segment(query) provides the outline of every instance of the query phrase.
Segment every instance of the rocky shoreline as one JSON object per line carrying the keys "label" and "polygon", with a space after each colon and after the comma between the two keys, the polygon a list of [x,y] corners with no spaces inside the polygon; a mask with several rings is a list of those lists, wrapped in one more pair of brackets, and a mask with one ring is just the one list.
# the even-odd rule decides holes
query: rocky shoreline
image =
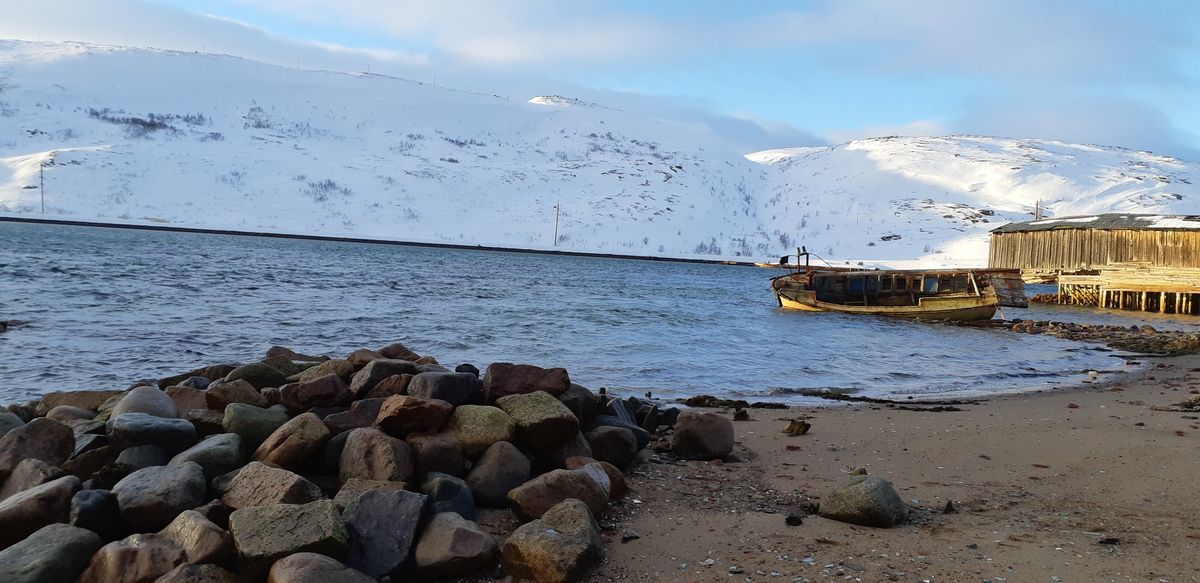
{"label": "rocky shoreline", "polygon": [[266,581],[274,583],[401,581],[466,577],[554,582],[580,580],[603,554],[597,518],[611,505],[621,505],[628,489],[623,472],[651,442],[678,460],[721,460],[733,451],[733,425],[728,415],[675,409],[646,399],[617,399],[571,383],[567,370],[496,362],[483,373],[468,363],[452,371],[398,343],[377,350],[360,349],[343,358],[314,357],[274,346],[260,362],[204,367],[167,378],[134,383],[128,390],[60,391],[0,411],[0,580],[7,582],[151,583]]}

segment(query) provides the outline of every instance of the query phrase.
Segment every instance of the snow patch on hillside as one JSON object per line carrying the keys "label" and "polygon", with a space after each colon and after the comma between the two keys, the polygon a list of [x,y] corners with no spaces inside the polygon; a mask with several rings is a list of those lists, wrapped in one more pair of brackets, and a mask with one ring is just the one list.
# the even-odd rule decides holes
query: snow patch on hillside
{"label": "snow patch on hillside", "polygon": [[1048,216],[1110,212],[1200,213],[1200,167],[1177,159],[1119,148],[972,136],[868,139],[826,148],[789,148],[745,155],[704,127],[640,116],[562,96],[537,96],[528,102],[443,88],[399,78],[283,68],[229,56],[59,43],[0,42],[0,213],[39,215],[38,170],[45,168],[47,218],[123,222],[160,222],[177,226],[664,256],[757,259],[775,258],[801,245],[831,260],[934,265],[983,264],[988,230],[1011,220],[1027,220],[1039,199]]}

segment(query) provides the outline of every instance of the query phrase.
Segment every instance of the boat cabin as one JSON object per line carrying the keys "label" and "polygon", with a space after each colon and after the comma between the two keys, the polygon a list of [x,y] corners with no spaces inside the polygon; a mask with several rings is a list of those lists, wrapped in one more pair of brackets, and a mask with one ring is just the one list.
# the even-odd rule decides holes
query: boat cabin
{"label": "boat cabin", "polygon": [[911,272],[893,273],[886,271],[870,271],[872,272],[813,273],[807,286],[814,292],[818,301],[844,305],[875,306],[902,306],[918,304],[920,298],[932,296],[979,295],[978,284],[972,274],[963,272],[945,273],[917,273]]}

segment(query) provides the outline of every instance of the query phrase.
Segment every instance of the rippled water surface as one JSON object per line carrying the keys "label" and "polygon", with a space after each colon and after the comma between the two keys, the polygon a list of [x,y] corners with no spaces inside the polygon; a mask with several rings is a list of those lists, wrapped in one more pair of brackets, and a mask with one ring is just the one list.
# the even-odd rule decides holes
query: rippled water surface
{"label": "rippled water surface", "polygon": [[[400,341],[447,364],[511,361],[566,367],[575,381],[587,386],[647,390],[666,396],[707,393],[799,401],[790,391],[800,388],[842,388],[876,396],[943,396],[1013,391],[1067,382],[1087,369],[1118,370],[1123,363],[1099,347],[1039,336],[832,314],[791,313],[777,310],[767,284],[772,271],[754,268],[194,234],[0,223],[0,318],[30,321],[0,335],[0,401],[11,401],[54,390],[123,387],[136,379],[160,377],[208,364],[258,359],[271,345],[286,345],[302,352],[342,355],[353,349]],[[1043,307],[1034,317],[1055,318]],[[1008,317],[1022,317],[1022,310],[1009,310]]]}

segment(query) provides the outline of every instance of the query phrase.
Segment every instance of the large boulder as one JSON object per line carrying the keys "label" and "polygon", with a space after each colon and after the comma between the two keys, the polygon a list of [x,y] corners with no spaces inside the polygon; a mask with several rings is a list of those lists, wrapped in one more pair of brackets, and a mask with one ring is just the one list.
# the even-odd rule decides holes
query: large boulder
{"label": "large boulder", "polygon": [[356,370],[353,364],[344,359],[331,359],[303,371],[296,377],[297,382],[304,383],[314,381],[322,377],[332,374],[337,376],[344,382],[349,382]]}
{"label": "large boulder", "polygon": [[95,411],[106,401],[118,395],[123,394],[127,391],[117,390],[104,390],[92,391],[85,390],[81,391],[58,391],[45,394],[38,401],[36,407],[36,415],[45,416],[49,411],[58,406],[65,405]]}
{"label": "large boulder", "polygon": [[349,387],[350,392],[357,398],[365,397],[379,382],[388,377],[399,374],[410,374],[417,375],[419,371],[413,362],[403,360],[385,359],[377,359],[369,362],[352,377]]}
{"label": "large boulder", "polygon": [[333,502],[328,500],[322,500],[300,505],[282,504],[238,509],[230,515],[229,524],[238,554],[246,570],[253,576],[264,574],[274,562],[288,555],[303,552],[312,552],[340,558],[348,547],[348,534],[342,518]]}
{"label": "large boulder", "polygon": [[344,483],[351,478],[361,478],[371,480],[406,481],[414,472],[414,460],[410,447],[404,441],[390,436],[374,428],[354,429],[350,432],[341,455],[339,470],[340,481]]}
{"label": "large boulder", "polygon": [[12,412],[5,409],[0,409],[0,437],[6,434],[10,431],[25,424],[25,421],[19,416]]}
{"label": "large boulder", "polygon": [[163,389],[186,382],[193,377],[198,377],[206,380],[223,378],[237,367],[236,366],[227,364],[221,364],[204,367],[169,377],[162,378],[158,382],[158,386]]}
{"label": "large boulder", "polygon": [[63,470],[36,458],[27,458],[18,464],[0,489],[0,500],[3,500],[17,493],[45,483],[62,476]]}
{"label": "large boulder", "polygon": [[67,522],[71,499],[81,486],[80,480],[74,476],[65,476],[20,492],[0,502],[0,548],[7,548],[47,525],[58,522]]}
{"label": "large boulder", "polygon": [[432,472],[438,472],[460,477],[465,474],[465,460],[461,442],[452,434],[444,432],[433,434],[410,434],[406,439],[413,452],[417,474],[423,475]]}
{"label": "large boulder", "polygon": [[386,398],[369,398],[355,401],[351,404],[349,411],[329,414],[323,420],[334,436],[353,429],[372,427]]}
{"label": "large boulder", "polygon": [[205,392],[207,408],[215,410],[222,411],[229,405],[235,403],[241,403],[263,408],[269,406],[268,400],[264,397],[256,387],[246,380],[238,379],[213,383]]}
{"label": "large boulder", "polygon": [[230,534],[209,520],[199,512],[189,509],[176,517],[160,534],[176,543],[183,551],[187,561],[194,564],[205,563],[224,564],[233,557],[234,549],[233,539]]}
{"label": "large boulder", "polygon": [[92,558],[89,565],[79,579],[79,583],[151,583],[186,561],[183,550],[171,540],[158,534],[135,534],[121,540],[110,543],[100,548]]}
{"label": "large boulder", "polygon": [[428,497],[429,514],[436,514],[446,512],[454,512],[469,520],[475,520],[475,508],[473,495],[471,489],[463,479],[442,473],[433,472],[427,475],[421,486],[421,492]]}
{"label": "large boulder", "polygon": [[194,462],[186,462],[173,466],[155,466],[142,469],[130,474],[117,483],[112,490],[116,497],[123,522],[137,532],[156,531],[164,527],[183,511],[198,507],[205,502],[207,495],[206,481],[202,468]]}
{"label": "large boulder", "polygon": [[375,579],[361,573],[326,555],[306,552],[292,554],[279,560],[272,565],[268,574],[268,583],[375,583]]}
{"label": "large boulder", "polygon": [[680,412],[672,438],[671,448],[680,458],[692,460],[705,460],[720,459],[732,453],[734,442],[734,428],[731,419],[718,413],[688,410]]}
{"label": "large boulder", "polygon": [[170,459],[168,465],[178,465],[188,462],[195,462],[202,468],[206,479],[210,480],[216,476],[230,472],[242,466],[245,462],[245,457],[242,451],[242,442],[240,437],[233,433],[221,433],[206,438],[190,448],[176,455]]}
{"label": "large boulder", "polygon": [[650,432],[635,424],[613,415],[601,414],[587,418],[582,427],[583,431],[590,431],[598,427],[607,426],[624,428],[632,431],[637,439],[639,451],[647,446],[651,437]]}
{"label": "large boulder", "polygon": [[633,461],[639,450],[636,436],[633,431],[623,427],[600,426],[586,433],[586,437],[592,452],[592,457],[600,461],[604,461],[623,468]]}
{"label": "large boulder", "polygon": [[235,509],[283,504],[302,504],[320,500],[323,496],[319,487],[301,476],[285,469],[271,467],[259,462],[251,462],[239,471],[228,483],[224,490],[222,500],[225,505]]}
{"label": "large boulder", "polygon": [[409,374],[396,374],[385,378],[376,383],[372,389],[363,394],[359,395],[359,399],[366,398],[385,398],[397,395],[406,395],[409,383],[415,375]]}
{"label": "large boulder", "polygon": [[364,494],[371,491],[388,492],[405,490],[405,483],[399,482],[376,480],[367,480],[359,478],[351,478],[339,489],[334,498],[335,504],[343,510],[355,502]]}
{"label": "large boulder", "polygon": [[144,445],[159,446],[169,457],[183,451],[195,444],[198,439],[195,426],[185,419],[159,417],[140,412],[131,412],[114,416],[109,423],[108,435],[112,445],[121,450]]}
{"label": "large boulder", "polygon": [[499,555],[499,548],[492,536],[475,523],[453,512],[436,513],[424,528],[415,551],[415,560],[418,571],[423,577],[436,578],[460,577],[475,574],[490,568],[495,564]]}
{"label": "large boulder", "polygon": [[422,398],[414,396],[391,396],[386,399],[380,409],[374,424],[390,435],[402,438],[410,433],[435,433],[440,430],[454,409],[451,403],[435,398]]}
{"label": "large boulder", "polygon": [[193,388],[178,386],[173,386],[164,389],[164,393],[173,401],[179,417],[185,417],[186,413],[193,410],[202,410],[208,407],[206,394],[204,390]]}
{"label": "large boulder", "polygon": [[484,400],[483,385],[477,375],[466,373],[444,372],[423,372],[413,377],[407,387],[408,394],[417,397],[428,399],[438,399],[448,402],[454,406],[469,404],[483,404]]}
{"label": "large boulder", "polygon": [[502,546],[502,563],[506,572],[519,579],[548,583],[569,583],[581,580],[586,570],[600,559],[600,549],[597,543],[598,531],[587,506],[578,500],[566,500],[546,512],[541,519],[534,520],[517,528]]}
{"label": "large boulder", "polygon": [[464,455],[471,459],[475,459],[494,443],[501,441],[512,441],[515,435],[515,423],[507,413],[496,407],[477,405],[463,405],[456,408],[447,423],[446,430],[454,435],[462,445]]}
{"label": "large boulder", "polygon": [[86,529],[98,535],[105,542],[115,540],[125,535],[124,527],[121,521],[119,506],[115,495],[110,490],[93,489],[76,491],[70,502],[69,521],[71,525]]}
{"label": "large boulder", "polygon": [[61,405],[52,409],[46,414],[46,418],[68,424],[73,421],[90,420],[96,415],[94,411],[68,405]]}
{"label": "large boulder", "polygon": [[908,508],[888,480],[874,476],[854,476],[850,481],[822,499],[819,506],[819,515],[828,519],[864,526],[886,528],[905,522],[908,517]]}
{"label": "large boulder", "polygon": [[384,358],[391,359],[397,359],[411,361],[415,361],[421,358],[421,355],[410,349],[401,343],[397,342],[388,345],[376,351]]}
{"label": "large boulder", "polygon": [[96,534],[78,527],[57,523],[42,527],[28,537],[0,552],[0,580],[9,583],[54,583],[75,581],[88,565],[90,558],[104,543]]}
{"label": "large boulder", "polygon": [[549,469],[563,469],[567,459],[573,457],[592,457],[592,450],[590,444],[581,432],[577,432],[572,438],[558,446],[544,449],[534,450],[535,457]]}
{"label": "large boulder", "polygon": [[525,520],[541,517],[547,510],[565,500],[571,498],[584,502],[594,515],[602,512],[608,504],[610,486],[606,476],[600,468],[600,476],[584,467],[576,470],[554,470],[536,477],[522,485],[509,491],[507,497],[510,505],[516,514]]}
{"label": "large boulder", "polygon": [[37,418],[24,425],[11,430],[0,438],[0,482],[5,481],[21,461],[30,458],[37,459],[53,466],[61,466],[74,451],[75,437],[70,427],[58,422],[42,418]]}
{"label": "large boulder", "polygon": [[475,500],[479,505],[496,508],[508,507],[508,492],[529,480],[531,471],[531,462],[511,442],[501,441],[490,446],[474,465],[467,477],[466,481],[472,492]]}
{"label": "large boulder", "polygon": [[251,452],[258,448],[274,431],[288,421],[289,416],[285,408],[281,406],[274,406],[266,409],[245,404],[235,403],[225,407],[223,422],[224,431],[238,434],[242,440],[242,446],[246,451]]}
{"label": "large boulder", "polygon": [[[240,366],[229,372],[224,378],[225,383],[243,379],[255,388],[260,390],[267,387],[279,387],[287,383],[287,374],[263,362],[257,362]],[[209,390],[213,390],[210,385]]]}
{"label": "large boulder", "polygon": [[529,393],[543,391],[555,396],[565,393],[571,385],[566,369],[554,368],[547,369],[531,365],[521,365],[509,363],[493,363],[487,367],[483,380],[486,402],[490,403],[500,398],[508,395]]}
{"label": "large boulder", "polygon": [[426,496],[402,490],[392,491],[373,490],[364,493],[348,504],[342,514],[349,536],[349,547],[345,559],[346,564],[368,575],[376,577],[393,573],[399,573],[409,557],[427,502]]}
{"label": "large boulder", "polygon": [[216,411],[208,409],[194,409],[184,413],[184,418],[193,424],[199,436],[205,437],[225,432],[223,425],[224,415],[224,411]]}
{"label": "large boulder", "polygon": [[194,564],[186,563],[176,567],[153,582],[156,583],[246,583],[243,578],[215,564]]}
{"label": "large boulder", "polygon": [[253,453],[252,459],[290,469],[298,469],[307,462],[309,458],[324,447],[331,435],[328,429],[318,416],[312,413],[304,413],[289,420],[270,435]]}
{"label": "large boulder", "polygon": [[536,391],[530,393],[509,395],[496,400],[496,405],[511,417],[515,423],[518,440],[530,447],[539,449],[555,447],[571,439],[579,432],[580,424],[576,417],[564,404],[551,394],[543,391]]}
{"label": "large boulder", "polygon": [[173,400],[159,388],[148,386],[139,386],[129,391],[110,411],[110,419],[126,413],[142,413],[156,417],[175,418],[178,414]]}
{"label": "large boulder", "polygon": [[571,384],[567,391],[558,396],[559,400],[561,401],[574,413],[581,423],[587,418],[597,413],[599,409],[599,402],[596,395],[590,390],[585,387],[575,384]]}
{"label": "large boulder", "polygon": [[291,411],[305,411],[314,407],[331,407],[340,405],[349,399],[350,395],[349,389],[343,379],[333,372],[312,380],[290,383],[280,387],[280,402]]}
{"label": "large boulder", "polygon": [[598,464],[607,476],[609,483],[609,492],[610,500],[617,500],[624,496],[628,490],[628,486],[624,475],[620,469],[610,463],[596,460],[589,457],[571,457],[566,460],[565,469],[573,470],[583,468],[591,464]]}

